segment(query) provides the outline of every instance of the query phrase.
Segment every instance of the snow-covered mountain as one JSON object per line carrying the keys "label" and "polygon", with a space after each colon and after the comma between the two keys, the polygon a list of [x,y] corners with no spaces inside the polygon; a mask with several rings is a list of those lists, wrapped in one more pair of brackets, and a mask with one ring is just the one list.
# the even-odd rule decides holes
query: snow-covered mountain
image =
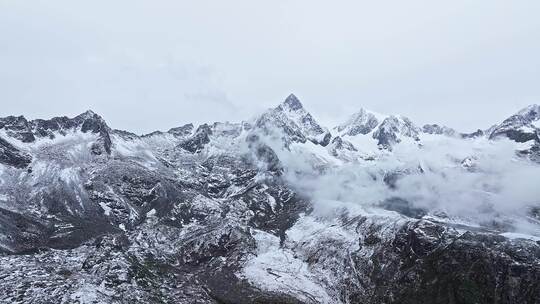
{"label": "snow-covered mountain", "polygon": [[370,112],[362,108],[357,112],[351,115],[348,120],[344,123],[334,128],[340,136],[355,136],[360,134],[365,135],[370,133],[385,119],[382,115]]}
{"label": "snow-covered mountain", "polygon": [[328,129],[321,127],[308,111],[306,111],[303,106],[295,95],[292,94],[287,97],[285,101],[277,107],[269,110],[260,116],[255,123],[255,127],[264,131],[265,134],[284,135],[283,138],[288,145],[291,142],[297,142],[304,143],[309,140],[315,144],[326,146],[330,141],[331,135]]}
{"label": "snow-covered mountain", "polygon": [[430,134],[440,135],[453,136],[458,136],[458,132],[452,128],[446,126],[442,126],[437,124],[427,124],[422,127],[422,131],[425,133]]}
{"label": "snow-covered mountain", "polygon": [[393,145],[401,142],[402,138],[410,138],[414,140],[418,140],[418,136],[421,131],[409,118],[398,115],[381,115],[361,108],[360,111],[352,115],[345,123],[333,128],[342,137],[369,136],[376,140],[377,145],[381,148],[387,149],[391,149]]}
{"label": "snow-covered mountain", "polygon": [[363,109],[330,131],[313,117],[293,94],[282,103],[246,123],[215,122],[196,126],[188,124],[162,132],[139,135],[110,128],[102,117],[90,111],[73,118],[62,117],[30,121],[20,116],[0,119],[0,303],[470,303],[540,303],[540,195],[537,184],[540,173],[539,106],[530,106],[489,129],[475,134],[462,134],[450,128],[434,124],[418,127],[410,119],[397,115],[381,115]]}
{"label": "snow-covered mountain", "polygon": [[507,137],[518,142],[526,142],[531,140],[540,141],[540,105],[532,105],[525,108],[510,117],[494,127],[489,135],[491,139],[503,136],[503,137]]}

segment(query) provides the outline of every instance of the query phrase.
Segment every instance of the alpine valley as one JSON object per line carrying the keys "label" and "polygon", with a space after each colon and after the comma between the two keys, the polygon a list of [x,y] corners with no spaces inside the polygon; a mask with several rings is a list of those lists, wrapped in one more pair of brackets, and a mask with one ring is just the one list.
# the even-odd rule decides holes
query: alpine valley
{"label": "alpine valley", "polygon": [[487,128],[469,134],[438,124],[419,126],[405,116],[377,114],[361,108],[338,126],[322,126],[292,94],[283,103],[246,122],[187,125],[143,135],[113,129],[98,114],[88,111],[73,118],[61,117],[31,120],[21,116],[0,117],[0,303],[376,303],[540,303],[540,106],[532,105]]}

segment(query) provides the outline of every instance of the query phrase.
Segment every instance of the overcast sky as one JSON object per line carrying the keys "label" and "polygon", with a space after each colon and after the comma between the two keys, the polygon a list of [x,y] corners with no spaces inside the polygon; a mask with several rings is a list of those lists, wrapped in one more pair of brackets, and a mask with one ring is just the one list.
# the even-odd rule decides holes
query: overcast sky
{"label": "overcast sky", "polygon": [[335,1],[291,0],[256,1],[106,0],[80,1],[68,0],[0,0],[0,116],[22,114],[30,118],[44,118],[63,115],[73,116],[90,108],[102,115],[113,128],[125,129],[140,133],[169,128],[189,122],[235,121],[245,119],[279,103],[293,91],[311,112],[325,124],[332,125],[362,107],[383,113],[399,113],[410,117],[419,124],[431,122],[443,123],[464,131],[487,127],[529,104],[540,102],[540,1],[508,1],[504,0],[468,1]]}

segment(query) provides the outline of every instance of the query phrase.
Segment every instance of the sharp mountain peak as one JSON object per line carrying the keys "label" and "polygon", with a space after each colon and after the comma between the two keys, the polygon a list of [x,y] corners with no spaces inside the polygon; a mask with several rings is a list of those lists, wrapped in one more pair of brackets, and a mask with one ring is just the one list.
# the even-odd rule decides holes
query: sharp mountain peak
{"label": "sharp mountain peak", "polygon": [[302,104],[298,98],[293,94],[291,93],[280,106],[287,109],[295,111],[302,109],[304,109],[303,105]]}

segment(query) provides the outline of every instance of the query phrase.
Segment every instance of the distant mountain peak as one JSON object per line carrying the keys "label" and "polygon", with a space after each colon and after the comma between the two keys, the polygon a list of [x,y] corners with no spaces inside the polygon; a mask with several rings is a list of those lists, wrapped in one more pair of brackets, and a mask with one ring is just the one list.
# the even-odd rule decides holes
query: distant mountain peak
{"label": "distant mountain peak", "polygon": [[93,110],[89,109],[87,110],[83,113],[81,114],[92,115],[96,115],[96,114]]}
{"label": "distant mountain peak", "polygon": [[391,149],[391,146],[401,141],[401,137],[407,137],[412,138],[415,140],[419,140],[418,136],[421,131],[410,119],[404,116],[398,115],[391,115],[384,119],[375,131],[372,137],[377,140],[380,147]]}
{"label": "distant mountain peak", "polygon": [[345,123],[336,127],[337,131],[341,133],[342,135],[355,136],[359,134],[367,134],[371,132],[380,122],[375,114],[361,107],[359,111],[351,115]]}
{"label": "distant mountain peak", "polygon": [[97,117],[101,118],[102,117],[93,111],[89,109],[84,112],[76,116],[77,117],[84,119],[96,118]]}
{"label": "distant mountain peak", "polygon": [[167,131],[170,134],[183,137],[187,136],[191,134],[194,128],[194,125],[191,123],[189,123],[182,126],[172,128]]}
{"label": "distant mountain peak", "polygon": [[435,124],[425,124],[422,128],[422,132],[427,134],[438,135],[444,135],[452,137],[458,135],[458,132],[452,128],[443,125]]}
{"label": "distant mountain peak", "polygon": [[518,142],[525,142],[533,140],[540,142],[538,123],[537,123],[540,119],[540,105],[536,104],[532,104],[524,108],[501,123],[493,127],[489,136],[490,139],[494,139],[502,136]]}
{"label": "distant mountain peak", "polygon": [[519,115],[524,115],[531,114],[540,115],[540,105],[538,104],[532,104],[524,108],[517,113]]}
{"label": "distant mountain peak", "polygon": [[300,110],[304,108],[302,104],[298,98],[293,94],[291,93],[285,100],[281,105],[282,108],[288,109],[294,111]]}
{"label": "distant mountain peak", "polygon": [[319,145],[326,146],[330,141],[331,135],[327,128],[321,126],[311,114],[305,110],[298,98],[294,94],[290,94],[278,107],[269,110],[261,115],[257,120],[255,126],[263,129],[267,132],[273,129],[278,129],[285,134],[286,142],[304,142],[307,140]]}
{"label": "distant mountain peak", "polygon": [[64,117],[54,117],[50,119],[36,119],[29,121],[22,116],[18,117],[8,116],[10,117],[0,118],[0,129],[4,129],[9,136],[19,140],[24,143],[29,143],[34,142],[39,138],[46,138],[53,139],[59,136],[65,136],[68,132],[75,131],[80,131],[84,133],[92,133],[99,134],[99,140],[92,147],[92,151],[96,154],[100,154],[104,152],[110,154],[112,144],[109,133],[110,129],[103,118],[91,110],[88,110],[72,118]]}

